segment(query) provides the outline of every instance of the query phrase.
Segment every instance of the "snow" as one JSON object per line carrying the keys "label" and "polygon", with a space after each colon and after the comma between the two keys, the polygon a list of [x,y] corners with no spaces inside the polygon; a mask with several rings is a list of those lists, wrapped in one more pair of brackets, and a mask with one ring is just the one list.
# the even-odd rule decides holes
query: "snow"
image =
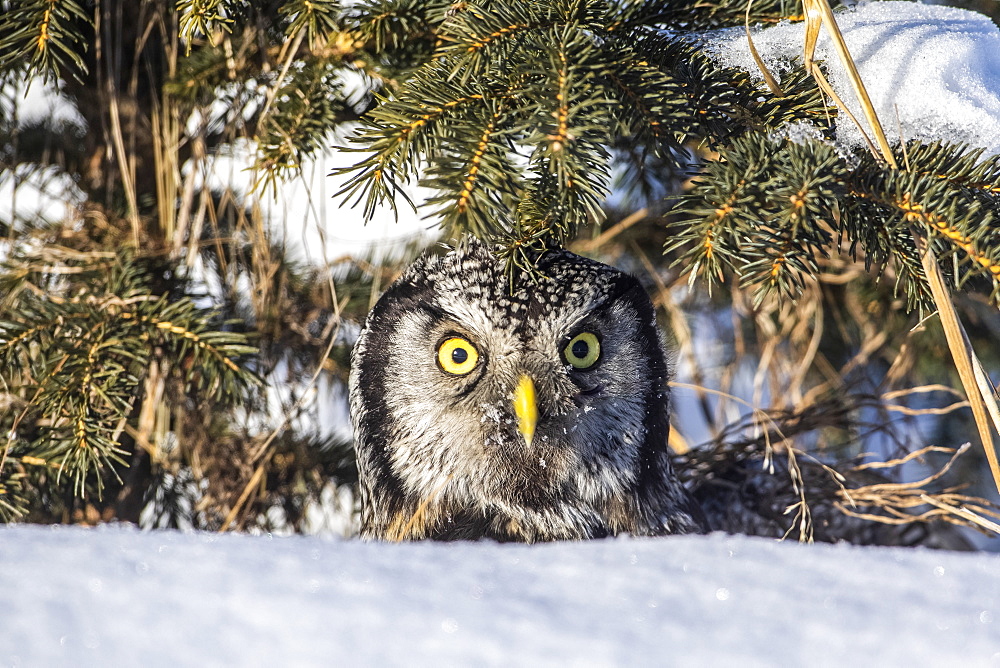
{"label": "snow", "polygon": [[64,91],[65,84],[63,80],[46,81],[39,77],[33,77],[26,81],[22,81],[11,78],[0,85],[0,101],[13,103],[16,108],[18,120],[21,125],[46,122],[55,127],[65,124],[71,124],[85,129],[87,125],[86,120],[73,103],[66,95]]}
{"label": "snow", "polygon": [[[291,177],[280,183],[274,192],[261,193],[258,202],[265,219],[276,236],[286,244],[290,257],[323,267],[347,255],[358,257],[370,256],[376,261],[399,258],[408,244],[427,245],[439,237],[437,222],[424,219],[400,197],[397,216],[386,206],[371,220],[366,222],[361,205],[354,207],[335,195],[346,183],[349,176],[330,174],[333,170],[351,166],[362,160],[362,154],[340,150],[336,145],[303,163],[300,176]],[[255,175],[251,168],[254,156],[252,144],[243,141],[230,147],[209,160],[207,179],[213,189],[230,188],[244,197],[251,191]],[[422,202],[432,194],[430,190],[408,183],[403,188],[414,202]]]}
{"label": "snow", "polygon": [[[42,169],[30,164],[18,164],[12,168],[0,169],[0,221],[13,223],[19,227],[23,221],[54,223],[67,220],[83,201],[84,195],[71,177],[52,166]],[[20,126],[45,122],[53,126],[72,125],[82,129],[87,125],[84,118],[62,91],[63,81],[46,82],[38,77],[25,82],[11,81],[0,83],[0,114],[16,115]]]}
{"label": "snow", "polygon": [[[1000,30],[988,17],[967,10],[908,2],[872,2],[835,15],[890,142],[901,138],[929,141],[943,139],[985,148],[989,154],[1000,154]],[[782,73],[791,58],[801,63],[805,23],[786,23],[752,32],[754,44],[772,73]],[[751,58],[743,28],[718,32],[709,38],[710,49],[721,63],[759,75],[759,70]],[[825,62],[830,83],[859,120],[864,117],[824,25],[814,58]],[[862,146],[861,134],[846,117],[838,122],[838,139],[852,146]]]}
{"label": "snow", "polygon": [[314,538],[152,532],[116,527],[94,529],[11,526],[0,529],[0,663],[11,666],[426,665],[889,665],[1000,666],[1000,556],[907,549],[795,544],[720,535],[528,545],[418,543],[397,545]]}
{"label": "snow", "polygon": [[73,213],[84,201],[84,196],[71,177],[54,167],[39,169],[34,165],[21,164],[11,169],[0,170],[0,221],[11,222],[20,227],[24,221],[32,221],[37,226],[40,222],[56,223],[70,219]]}

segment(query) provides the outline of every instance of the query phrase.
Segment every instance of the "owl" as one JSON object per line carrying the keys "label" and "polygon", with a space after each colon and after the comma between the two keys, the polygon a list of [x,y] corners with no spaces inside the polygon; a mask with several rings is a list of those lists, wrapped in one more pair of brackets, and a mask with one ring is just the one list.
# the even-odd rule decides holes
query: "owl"
{"label": "owl", "polygon": [[387,540],[436,539],[488,539],[525,542],[594,538],[624,534],[654,536],[705,531],[703,514],[673,472],[668,446],[668,369],[651,302],[638,280],[609,266],[558,249],[543,253],[534,274],[511,277],[486,244],[470,238],[446,254],[426,254],[411,265],[385,292],[368,315],[354,349],[349,387],[362,501],[361,536]]}

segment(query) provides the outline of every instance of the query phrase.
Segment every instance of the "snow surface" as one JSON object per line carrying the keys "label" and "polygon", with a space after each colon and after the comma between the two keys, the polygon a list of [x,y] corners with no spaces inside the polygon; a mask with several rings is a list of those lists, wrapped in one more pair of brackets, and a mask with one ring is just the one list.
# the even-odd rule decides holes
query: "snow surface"
{"label": "snow surface", "polygon": [[[926,141],[945,139],[987,149],[988,154],[1000,154],[1000,30],[988,17],[968,10],[909,2],[871,2],[835,15],[890,142],[901,137]],[[805,24],[800,21],[752,31],[754,44],[773,74],[788,68],[781,59],[801,61]],[[710,50],[725,64],[760,75],[750,54],[743,28],[719,31],[709,38]],[[824,25],[814,58],[825,62],[830,83],[859,120],[864,116]],[[846,117],[838,122],[838,139],[850,145],[862,146],[861,134]]]}
{"label": "snow surface", "polygon": [[524,665],[619,666],[646,665],[832,666],[871,665],[1000,666],[1000,556],[907,549],[796,544],[721,535],[526,545],[420,543],[397,545],[314,538],[144,532],[115,526],[92,529],[8,525],[0,530],[0,666],[141,666]]}

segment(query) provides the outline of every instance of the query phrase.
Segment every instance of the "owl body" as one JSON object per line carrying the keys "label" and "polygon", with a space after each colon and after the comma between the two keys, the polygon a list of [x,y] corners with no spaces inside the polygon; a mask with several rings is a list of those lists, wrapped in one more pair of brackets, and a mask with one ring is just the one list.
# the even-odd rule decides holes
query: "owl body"
{"label": "owl body", "polygon": [[447,255],[423,255],[384,293],[367,318],[353,353],[350,389],[362,500],[362,536],[380,539],[489,539],[523,541],[589,538],[620,534],[657,535],[703,531],[701,511],[672,472],[668,448],[668,370],[649,298],[635,278],[599,263],[557,249],[542,256],[536,277],[521,277],[513,285],[503,266],[483,243],[469,239]]}

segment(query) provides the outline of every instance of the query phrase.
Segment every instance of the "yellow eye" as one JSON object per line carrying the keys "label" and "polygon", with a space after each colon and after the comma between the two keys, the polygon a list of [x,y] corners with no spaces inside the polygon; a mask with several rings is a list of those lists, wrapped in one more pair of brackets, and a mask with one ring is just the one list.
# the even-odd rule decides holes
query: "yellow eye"
{"label": "yellow eye", "polygon": [[599,338],[591,332],[581,332],[570,340],[563,351],[566,361],[576,369],[586,369],[591,367],[599,360],[601,352]]}
{"label": "yellow eye", "polygon": [[465,375],[472,371],[478,363],[479,355],[475,347],[466,339],[459,337],[451,337],[442,342],[438,349],[438,364],[445,372],[455,375]]}

